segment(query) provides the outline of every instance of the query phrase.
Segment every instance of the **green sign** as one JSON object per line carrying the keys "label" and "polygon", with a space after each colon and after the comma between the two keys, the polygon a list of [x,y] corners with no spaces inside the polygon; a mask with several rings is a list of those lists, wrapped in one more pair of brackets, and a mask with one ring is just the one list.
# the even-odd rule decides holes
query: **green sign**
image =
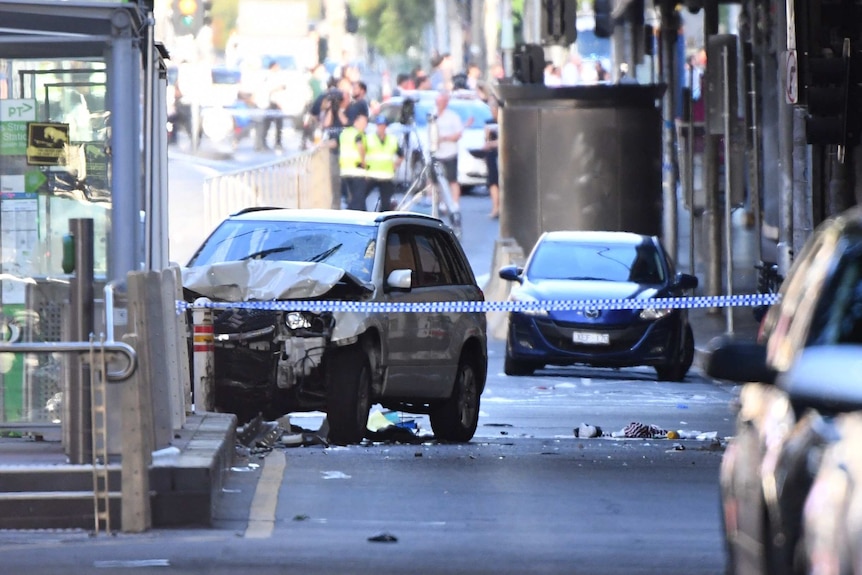
{"label": "green sign", "polygon": [[28,134],[27,123],[36,120],[36,100],[24,99],[7,99],[0,101],[0,156],[19,155],[26,155],[27,141]]}

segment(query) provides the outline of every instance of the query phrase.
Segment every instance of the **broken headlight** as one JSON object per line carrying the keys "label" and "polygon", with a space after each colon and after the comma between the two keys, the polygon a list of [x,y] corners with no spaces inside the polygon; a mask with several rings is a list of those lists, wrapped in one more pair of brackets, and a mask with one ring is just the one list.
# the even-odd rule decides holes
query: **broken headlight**
{"label": "broken headlight", "polygon": [[305,329],[310,328],[312,324],[311,319],[305,314],[301,312],[290,312],[286,314],[285,322],[287,327],[292,330]]}

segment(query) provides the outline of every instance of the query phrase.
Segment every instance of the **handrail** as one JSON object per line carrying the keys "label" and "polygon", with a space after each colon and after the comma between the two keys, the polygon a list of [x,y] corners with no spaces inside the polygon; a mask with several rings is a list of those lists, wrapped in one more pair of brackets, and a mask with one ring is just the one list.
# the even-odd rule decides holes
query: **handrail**
{"label": "handrail", "polygon": [[[92,342],[29,342],[16,344],[0,343],[0,353],[89,353],[96,344]],[[137,354],[131,346],[122,342],[102,342],[101,347],[109,353],[118,353],[125,355],[128,363],[122,371],[106,372],[107,381],[114,382],[126,381],[133,374],[137,367]]]}

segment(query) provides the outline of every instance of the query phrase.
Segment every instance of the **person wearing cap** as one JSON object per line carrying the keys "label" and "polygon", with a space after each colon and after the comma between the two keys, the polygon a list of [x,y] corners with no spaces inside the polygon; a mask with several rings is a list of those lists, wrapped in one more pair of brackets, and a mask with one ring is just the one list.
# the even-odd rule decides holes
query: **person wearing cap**
{"label": "person wearing cap", "polygon": [[382,115],[375,116],[376,131],[366,137],[366,159],[368,183],[367,188],[369,192],[377,188],[379,194],[378,211],[385,211],[392,208],[391,203],[395,187],[394,182],[396,171],[403,157],[403,151],[395,135],[387,133],[387,119]]}
{"label": "person wearing cap", "polygon": [[359,210],[366,210],[367,187],[366,180],[367,176],[366,161],[366,139],[365,132],[368,122],[367,115],[359,113],[355,117],[351,126],[343,129],[339,137],[339,166],[341,178],[346,195],[348,209]]}

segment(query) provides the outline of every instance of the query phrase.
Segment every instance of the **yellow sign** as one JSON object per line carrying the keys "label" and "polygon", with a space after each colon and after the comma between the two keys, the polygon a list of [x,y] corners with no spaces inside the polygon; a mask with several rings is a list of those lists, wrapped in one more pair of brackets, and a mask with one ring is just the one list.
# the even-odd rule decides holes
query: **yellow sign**
{"label": "yellow sign", "polygon": [[28,132],[26,156],[28,165],[60,165],[65,164],[66,150],[69,144],[69,124],[61,123],[41,123],[31,122],[27,124]]}

